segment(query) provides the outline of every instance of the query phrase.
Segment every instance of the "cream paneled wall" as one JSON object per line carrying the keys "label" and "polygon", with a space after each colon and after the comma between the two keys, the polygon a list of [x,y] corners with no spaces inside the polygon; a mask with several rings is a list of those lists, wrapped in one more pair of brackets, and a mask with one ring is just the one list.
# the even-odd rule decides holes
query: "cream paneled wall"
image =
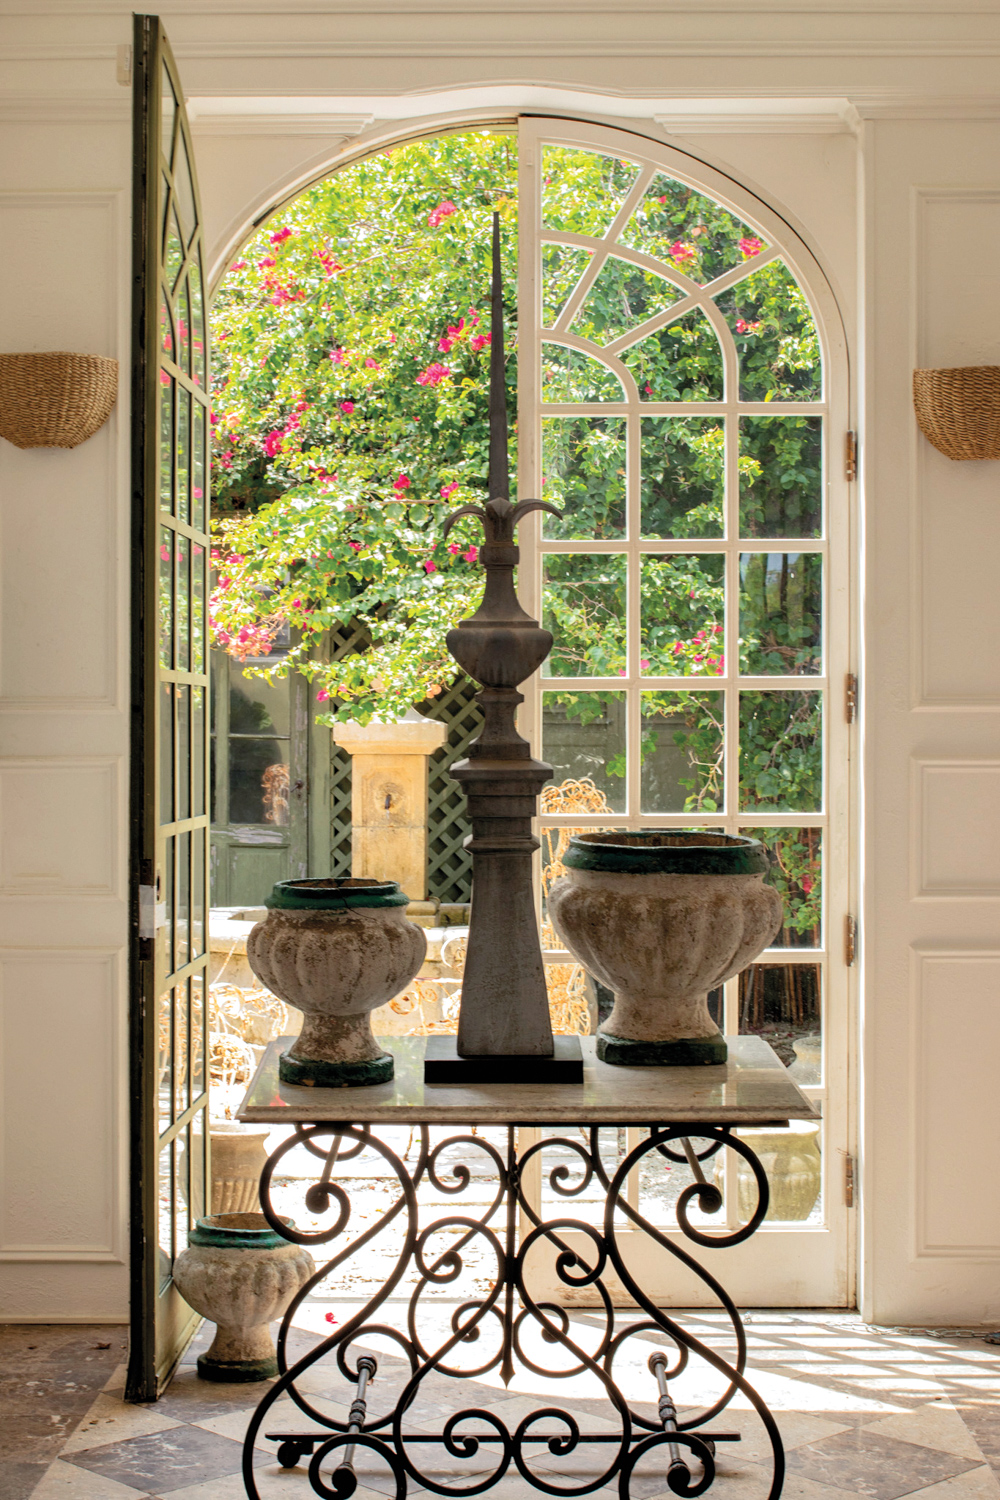
{"label": "cream paneled wall", "polygon": [[63,349],[117,356],[123,371],[118,403],[106,427],[76,450],[21,450],[0,439],[0,1183],[0,1317],[15,1320],[123,1320],[127,1315],[127,1169],[128,417],[130,224],[128,116],[119,109],[117,119],[54,128],[37,120],[0,123],[0,348],[12,351]]}

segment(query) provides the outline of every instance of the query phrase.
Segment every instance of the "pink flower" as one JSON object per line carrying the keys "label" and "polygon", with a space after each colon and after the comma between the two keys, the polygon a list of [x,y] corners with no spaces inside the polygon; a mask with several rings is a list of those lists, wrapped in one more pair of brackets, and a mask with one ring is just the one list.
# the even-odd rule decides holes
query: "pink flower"
{"label": "pink flower", "polygon": [[621,667],[618,671],[618,675],[625,676],[626,674],[626,669]]}
{"label": "pink flower", "polygon": [[649,669],[650,664],[649,660],[640,660],[640,670],[645,671]]}
{"label": "pink flower", "polygon": [[762,326],[762,321],[748,322],[742,319],[736,319],[736,331],[742,334],[753,334],[759,331]]}
{"label": "pink flower", "polygon": [[365,367],[371,369],[378,371],[381,367],[374,358],[369,357],[365,359]]}
{"label": "pink flower", "polygon": [[282,451],[282,445],[284,434],[277,430],[273,430],[265,437],[263,446],[265,453],[270,457],[275,456]]}
{"label": "pink flower", "polygon": [[219,420],[218,416],[216,412],[212,411],[210,414],[210,421],[212,426],[217,425]]}
{"label": "pink flower", "polygon": [[673,650],[673,655],[678,655],[682,653],[683,648],[682,643],[678,641],[674,643]]}
{"label": "pink flower", "polygon": [[801,880],[800,884],[803,891],[807,895],[811,893],[813,886],[813,879],[807,875],[804,875]]}
{"label": "pink flower", "polygon": [[449,200],[444,200],[427,215],[428,226],[436,228],[448,217],[456,212],[456,205]]}
{"label": "pink flower", "polygon": [[677,263],[684,264],[696,258],[697,252],[694,247],[682,241],[678,240],[669,247],[669,256]]}
{"label": "pink flower", "polygon": [[432,560],[426,559],[423,563],[424,570],[429,575],[437,571],[437,565]]}
{"label": "pink flower", "polygon": [[339,364],[345,362],[348,357],[348,352],[342,347],[338,346],[331,351],[329,357],[333,362]]}
{"label": "pink flower", "polygon": [[739,249],[744,259],[752,258],[759,254],[763,247],[762,240],[752,236],[745,236],[739,240]]}
{"label": "pink flower", "polygon": [[417,383],[424,386],[436,386],[443,380],[450,377],[452,373],[450,368],[436,361],[426,368],[417,378]]}
{"label": "pink flower", "polygon": [[270,235],[270,243],[278,245],[292,236],[292,230],[287,226]]}
{"label": "pink flower", "polygon": [[238,271],[245,269],[246,263],[243,261],[239,261],[232,264],[230,268],[233,271]]}
{"label": "pink flower", "polygon": [[447,332],[439,341],[438,346],[439,350],[446,353],[450,352],[454,345],[462,335],[465,327],[465,321],[462,317],[457,325],[449,325]]}
{"label": "pink flower", "polygon": [[354,401],[346,400],[340,403],[340,409],[345,413],[349,415],[353,413],[355,409]]}
{"label": "pink flower", "polygon": [[471,340],[471,346],[474,351],[478,352],[491,344],[491,334],[487,334],[475,336]]}
{"label": "pink flower", "polygon": [[165,544],[161,544],[160,549],[160,556],[163,561],[169,563],[171,559],[171,555],[169,547]]}
{"label": "pink flower", "polygon": [[276,260],[273,258],[263,258],[258,263],[258,267],[262,269],[273,267],[277,264]]}
{"label": "pink flower", "polygon": [[721,624],[716,624],[712,626],[713,633],[722,633],[723,628]]}
{"label": "pink flower", "polygon": [[402,492],[411,487],[411,479],[404,473],[400,473],[394,482],[393,487],[397,492]]}
{"label": "pink flower", "polygon": [[[328,690],[322,688],[317,692],[316,697],[317,701],[323,702],[328,700],[330,696]],[[334,1322],[336,1321],[330,1313],[326,1315],[327,1321]]]}
{"label": "pink flower", "polygon": [[349,547],[359,553],[362,549],[362,544],[354,541],[349,541],[348,543]]}
{"label": "pink flower", "polygon": [[695,654],[693,657],[693,661],[696,663],[700,663],[704,660],[703,656],[699,654]]}
{"label": "pink flower", "polygon": [[460,487],[458,482],[453,482],[441,487],[440,493],[444,499],[448,499]]}
{"label": "pink flower", "polygon": [[[325,1320],[329,1323],[336,1324],[337,1320],[331,1312],[325,1313]],[[319,696],[328,697],[328,694],[317,695]]]}
{"label": "pink flower", "polygon": [[653,394],[653,389],[650,383],[647,382],[644,388],[646,394],[652,396]]}
{"label": "pink flower", "polygon": [[456,555],[460,553],[461,549],[460,545],[453,543],[448,545],[447,551],[452,555]]}
{"label": "pink flower", "polygon": [[193,495],[195,499],[199,499],[203,498],[203,490],[199,487],[193,487]]}
{"label": "pink flower", "polygon": [[473,545],[463,554],[463,560],[471,564],[476,562],[478,558],[478,548]]}
{"label": "pink flower", "polygon": [[170,377],[165,371],[161,370],[160,373],[160,380],[161,386],[165,386],[169,387],[170,383]]}

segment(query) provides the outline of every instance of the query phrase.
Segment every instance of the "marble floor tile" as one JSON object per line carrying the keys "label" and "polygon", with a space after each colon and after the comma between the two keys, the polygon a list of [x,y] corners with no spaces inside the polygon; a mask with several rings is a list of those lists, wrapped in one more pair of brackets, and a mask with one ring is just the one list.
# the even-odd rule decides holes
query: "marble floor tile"
{"label": "marble floor tile", "polygon": [[909,1413],[896,1415],[865,1424],[864,1431],[951,1453],[978,1463],[983,1462],[983,1455],[972,1433],[950,1402],[943,1400],[922,1405]]}
{"label": "marble floor tile", "polygon": [[134,1500],[150,1495],[148,1489],[123,1484],[105,1475],[83,1471],[74,1465],[57,1459],[48,1469],[36,1488],[30,1492],[32,1500]]}
{"label": "marble floor tile", "polygon": [[908,1500],[997,1500],[1000,1495],[1000,1481],[987,1465],[915,1492]]}
{"label": "marble floor tile", "polygon": [[794,1449],[787,1457],[788,1471],[820,1483],[853,1490],[859,1495],[874,1497],[878,1500],[892,1500],[979,1466],[958,1456],[871,1433],[870,1429],[861,1427]]}
{"label": "marble floor tile", "polygon": [[[242,1458],[242,1444],[186,1424],[180,1424],[165,1431],[132,1438],[102,1448],[87,1450],[69,1456],[67,1462],[108,1480],[137,1489],[144,1493],[167,1494],[186,1485],[215,1479],[239,1470]],[[265,1455],[260,1454],[259,1463],[267,1462]]]}
{"label": "marble floor tile", "polygon": [[127,1405],[110,1393],[102,1391],[62,1449],[61,1456],[111,1444],[130,1438],[166,1430],[180,1425],[176,1420],[168,1416],[155,1405]]}
{"label": "marble floor tile", "polygon": [[[332,1429],[322,1427],[301,1410],[289,1396],[280,1396],[269,1409],[261,1426],[256,1446],[273,1456],[276,1444],[266,1439],[265,1434],[271,1431],[319,1432],[328,1435]],[[255,1406],[248,1407],[204,1419],[193,1424],[203,1429],[238,1442],[243,1443]],[[308,1399],[315,1409],[336,1420],[346,1422],[349,1414],[347,1408],[314,1395]]]}

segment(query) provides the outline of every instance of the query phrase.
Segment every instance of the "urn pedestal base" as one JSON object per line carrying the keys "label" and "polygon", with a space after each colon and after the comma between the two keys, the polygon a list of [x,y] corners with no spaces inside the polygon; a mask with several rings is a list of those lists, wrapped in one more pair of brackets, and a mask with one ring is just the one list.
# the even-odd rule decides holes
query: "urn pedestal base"
{"label": "urn pedestal base", "polygon": [[726,1064],[729,1049],[721,1033],[714,1037],[679,1038],[666,1041],[628,1039],[599,1031],[596,1038],[598,1059],[609,1064],[623,1067],[715,1065]]}
{"label": "urn pedestal base", "polygon": [[463,1056],[457,1052],[457,1039],[449,1034],[427,1037],[424,1067],[425,1084],[448,1084],[454,1086],[504,1083],[562,1085],[583,1083],[583,1059],[579,1036],[560,1036],[553,1038],[554,1052],[550,1055],[485,1055]]}
{"label": "urn pedestal base", "polygon": [[393,1078],[394,1066],[392,1055],[381,1051],[376,1057],[357,1061],[334,1062],[317,1059],[300,1059],[286,1052],[281,1055],[279,1065],[279,1076],[282,1082],[302,1086],[331,1088],[350,1087],[365,1087],[388,1082]]}

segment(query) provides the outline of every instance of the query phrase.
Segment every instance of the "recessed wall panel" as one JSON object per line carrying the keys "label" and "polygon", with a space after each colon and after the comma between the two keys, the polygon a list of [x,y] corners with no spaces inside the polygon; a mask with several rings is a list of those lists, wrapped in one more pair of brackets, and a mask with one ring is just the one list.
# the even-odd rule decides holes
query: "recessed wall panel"
{"label": "recessed wall panel", "polygon": [[914,816],[912,822],[918,897],[1000,897],[1000,761],[943,759],[917,762],[914,767]]}
{"label": "recessed wall panel", "polygon": [[119,762],[114,759],[95,758],[75,760],[0,760],[0,894],[11,896],[51,897],[122,897],[119,804]]}

